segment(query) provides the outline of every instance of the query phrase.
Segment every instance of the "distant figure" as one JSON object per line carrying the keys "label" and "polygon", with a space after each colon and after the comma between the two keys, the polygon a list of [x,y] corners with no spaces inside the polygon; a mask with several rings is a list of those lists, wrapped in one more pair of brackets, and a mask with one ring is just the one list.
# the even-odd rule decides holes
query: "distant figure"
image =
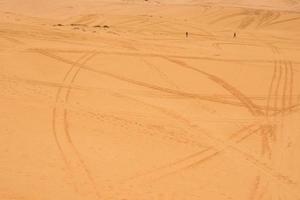
{"label": "distant figure", "polygon": [[188,34],[190,33],[186,32],[186,38],[190,35]]}
{"label": "distant figure", "polygon": [[234,38],[236,38],[237,35],[236,32],[234,32],[233,37]]}

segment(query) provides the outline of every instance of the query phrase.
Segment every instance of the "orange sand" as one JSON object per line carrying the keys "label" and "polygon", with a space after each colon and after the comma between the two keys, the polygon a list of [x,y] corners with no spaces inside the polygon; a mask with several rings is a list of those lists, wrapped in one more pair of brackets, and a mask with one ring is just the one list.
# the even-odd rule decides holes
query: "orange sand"
{"label": "orange sand", "polygon": [[[295,0],[234,1],[230,0],[217,1],[183,0],[88,0],[0,0],[0,200],[300,200],[300,144],[299,123],[300,83],[300,2]],[[233,38],[234,31],[238,37]]]}

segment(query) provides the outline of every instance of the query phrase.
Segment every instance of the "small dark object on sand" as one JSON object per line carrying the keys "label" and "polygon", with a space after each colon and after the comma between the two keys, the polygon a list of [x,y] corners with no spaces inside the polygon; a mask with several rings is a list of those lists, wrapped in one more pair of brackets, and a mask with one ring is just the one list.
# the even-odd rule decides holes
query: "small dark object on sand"
{"label": "small dark object on sand", "polygon": [[108,25],[104,25],[103,28],[109,28],[109,26]]}
{"label": "small dark object on sand", "polygon": [[188,34],[190,33],[186,32],[186,38],[190,35]]}
{"label": "small dark object on sand", "polygon": [[237,35],[236,32],[234,32],[233,37],[234,38],[236,38]]}
{"label": "small dark object on sand", "polygon": [[70,24],[70,26],[87,26],[84,24],[79,24],[74,23]]}

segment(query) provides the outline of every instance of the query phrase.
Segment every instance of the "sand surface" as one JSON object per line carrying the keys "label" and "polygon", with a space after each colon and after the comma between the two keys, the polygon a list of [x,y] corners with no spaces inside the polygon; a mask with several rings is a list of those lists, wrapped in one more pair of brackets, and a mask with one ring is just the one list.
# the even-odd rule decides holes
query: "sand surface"
{"label": "sand surface", "polygon": [[105,0],[0,0],[0,200],[300,200],[300,192],[300,0],[205,0]]}

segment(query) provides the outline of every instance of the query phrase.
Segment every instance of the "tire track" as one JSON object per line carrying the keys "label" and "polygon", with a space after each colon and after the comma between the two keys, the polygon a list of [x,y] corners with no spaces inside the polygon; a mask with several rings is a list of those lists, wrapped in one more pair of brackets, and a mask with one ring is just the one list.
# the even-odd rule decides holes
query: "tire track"
{"label": "tire track", "polygon": [[[189,93],[178,90],[166,88],[140,81],[135,80],[121,76],[108,72],[94,69],[89,67],[85,65],[80,65],[82,66],[81,68],[95,73],[113,78],[123,82],[126,82],[135,85],[154,90],[159,91],[165,93],[181,96],[187,98],[191,98],[206,101],[214,102],[219,103],[236,106],[243,106],[241,107],[247,106],[243,101],[242,103],[229,101],[221,98],[215,97],[203,96],[193,93]],[[52,54],[43,50],[41,50],[37,51],[37,52],[48,57],[53,58],[59,61],[69,64],[74,64],[74,62]],[[235,93],[236,91],[231,88],[229,88],[228,84],[225,84],[220,80],[214,77],[210,77],[216,82],[220,82],[221,85],[229,89],[231,89],[231,92]],[[238,98],[243,98],[243,96],[241,97]],[[239,93],[235,94],[239,95]]]}
{"label": "tire track", "polygon": [[[296,196],[300,195],[295,191],[294,185],[295,183],[288,177],[283,175],[279,172],[273,169],[253,156],[243,151],[236,147],[236,144],[241,142],[250,136],[256,133],[263,128],[260,126],[251,126],[243,128],[235,134],[239,136],[241,132],[247,131],[245,135],[240,138],[238,138],[233,142],[226,142],[216,138],[213,139],[219,143],[206,148],[199,151],[186,157],[169,164],[147,171],[142,174],[138,174],[136,177],[132,177],[126,180],[125,181],[146,176],[151,176],[147,178],[151,180],[151,182],[161,180],[161,179],[178,173],[187,170],[194,169],[199,166],[219,155],[227,150],[232,150],[242,155],[243,159],[256,168],[275,181],[287,187],[287,189],[294,192]],[[255,127],[255,129],[248,130],[252,127]],[[157,177],[153,178],[153,173]],[[211,136],[205,136],[212,138]]]}
{"label": "tire track", "polygon": [[257,176],[255,179],[254,184],[254,186],[251,192],[250,193],[249,200],[253,200],[257,199],[256,196],[257,198],[257,193],[259,189],[261,181],[261,176]]}
{"label": "tire track", "polygon": [[241,46],[254,47],[262,48],[263,46],[258,45],[254,44],[245,43],[241,43],[225,42],[215,42],[213,45],[220,49],[221,49],[221,46],[229,45],[233,46],[233,45],[237,46]]}
{"label": "tire track", "polygon": [[[271,151],[268,140],[268,135],[272,134],[274,130],[272,126],[264,125],[263,126],[259,126],[261,127],[257,130],[261,129],[261,133],[263,136],[264,137],[263,140],[264,145],[263,146],[263,151],[269,151],[267,152],[271,153]],[[265,173],[271,173],[268,175],[270,175],[278,181],[282,183],[289,184],[290,184],[293,182],[286,177],[281,175],[282,174],[278,173],[267,167]],[[192,164],[180,169],[181,170],[188,169],[191,167],[196,166],[201,163],[211,159],[212,158],[219,154],[222,151],[217,151],[204,158],[199,160],[196,162],[192,163]],[[253,157],[250,156],[256,164],[258,164]],[[278,81],[278,88],[279,86],[281,78],[279,78]],[[282,95],[282,98],[285,98],[285,95]],[[247,137],[243,137],[244,140]],[[275,78],[274,77],[272,82],[273,82]],[[278,89],[277,90],[274,91],[278,91]],[[263,167],[265,167],[264,164]],[[174,172],[175,174],[176,172],[176,171]],[[171,173],[172,175],[173,173],[173,172]]]}
{"label": "tire track", "polygon": [[[278,102],[279,96],[278,94],[279,90],[282,77],[282,70],[281,59],[278,63],[278,79],[275,87],[274,96],[275,97],[274,100],[273,107],[278,110]],[[276,118],[275,116],[275,121],[277,121]]]}
{"label": "tire track", "polygon": [[165,59],[182,67],[188,69],[195,71],[204,75],[209,79],[211,80],[222,87],[227,91],[237,98],[250,112],[252,115],[257,116],[262,115],[262,111],[247,97],[240,91],[231,85],[226,82],[222,79],[212,74],[210,74],[197,68],[190,66],[185,63],[181,61],[175,60],[165,57]]}
{"label": "tire track", "polygon": [[248,16],[243,19],[242,20],[238,26],[239,29],[245,29],[252,24],[255,20],[256,19],[252,16]]}
{"label": "tire track", "polygon": [[155,65],[149,62],[149,61],[142,57],[140,57],[140,60],[146,64],[148,67],[149,65],[149,68],[157,72],[161,78],[165,79],[165,82],[169,84],[169,86],[173,87],[174,88],[178,89],[178,86],[172,81],[168,78],[167,74],[162,71]]}
{"label": "tire track", "polygon": [[[218,58],[193,56],[184,56],[178,55],[166,54],[144,53],[129,52],[115,51],[109,51],[97,50],[97,52],[106,55],[115,55],[134,56],[153,57],[162,58],[166,58],[164,57],[171,58],[180,59],[201,60],[205,60],[223,62],[227,62],[248,63],[258,63],[271,64],[275,61],[271,60],[258,60],[250,59],[252,60],[238,59],[226,59]],[[51,49],[53,48],[46,49],[42,49],[32,48],[34,49],[29,49],[28,52],[39,52],[48,51],[55,52],[60,53],[58,52],[65,53],[79,53],[90,52],[92,51],[86,50],[87,51],[77,50],[71,50]],[[296,64],[300,64],[300,62],[296,61],[291,61]]]}
{"label": "tire track", "polygon": [[[67,136],[68,140],[73,147],[74,151],[76,152],[77,156],[80,160],[80,162],[82,165],[90,181],[91,182],[97,197],[99,198],[100,196],[98,193],[97,189],[96,184],[91,173],[86,166],[86,165],[79,152],[73,142],[69,131],[68,115],[68,111],[65,107],[64,112],[64,120],[65,132]],[[65,99],[65,103],[68,104],[72,88],[73,87],[69,86],[66,93]],[[77,70],[73,76],[71,81],[69,84],[69,85],[73,84],[73,83],[77,77],[81,69],[82,68],[78,67]],[[93,54],[88,57],[88,58],[84,60],[84,61],[82,64],[88,63],[87,62],[97,55],[97,53],[93,53]]]}
{"label": "tire track", "polygon": [[[276,92],[278,89],[280,85],[281,75],[281,67],[278,63],[276,59],[274,61],[273,74],[271,80],[270,86],[269,86],[267,102],[266,101],[267,107],[265,115],[266,121],[260,134],[261,138],[261,153],[263,156],[267,154],[269,159],[271,159],[272,151],[270,145],[270,139],[271,137],[274,142],[276,138],[275,130],[276,132],[276,122],[274,122],[274,120],[270,118],[270,110],[271,98],[274,87],[275,84],[276,86],[274,93],[275,100],[276,102],[278,98],[278,94]],[[271,49],[274,54],[278,54],[276,48],[268,44],[267,44]],[[277,106],[275,106],[275,109],[277,109]],[[276,83],[274,82],[277,81]]]}
{"label": "tire track", "polygon": [[219,22],[225,20],[236,17],[240,17],[244,15],[247,15],[247,13],[243,12],[239,12],[241,13],[236,13],[225,16],[218,17],[218,18],[213,20],[208,23],[210,24],[214,24]]}
{"label": "tire track", "polygon": [[86,54],[79,59],[73,64],[65,75],[62,83],[69,85],[65,88],[60,87],[57,92],[55,106],[53,109],[53,117],[52,121],[53,127],[53,132],[56,143],[67,167],[71,175],[77,190],[81,195],[87,196],[91,196],[95,199],[100,199],[100,196],[97,190],[95,182],[92,176],[85,163],[73,142],[69,131],[69,127],[67,119],[67,109],[63,106],[64,107],[59,106],[59,101],[63,101],[63,105],[68,103],[69,96],[72,88],[70,86],[80,71],[80,67],[77,67],[81,64],[84,64],[90,60],[94,55],[89,56]]}
{"label": "tire track", "polygon": [[[282,112],[279,117],[280,118],[278,123],[280,136],[278,138],[279,151],[278,153],[279,157],[279,161],[280,163],[283,162],[284,154],[284,149],[287,136],[284,132],[285,126],[285,112]],[[283,82],[282,91],[281,106],[281,110],[285,110],[286,108],[286,101],[289,100],[289,96],[287,96],[287,92],[288,92],[290,86],[289,75],[289,68],[288,64],[284,59],[283,62],[283,66],[282,67],[284,71]]]}
{"label": "tire track", "polygon": [[284,82],[282,95],[281,108],[283,110],[285,110],[286,106],[287,92],[289,85],[288,87],[289,81],[288,83],[289,79],[288,81],[289,77],[288,79],[289,73],[289,66],[288,68],[286,61],[284,64]]}
{"label": "tire track", "polygon": [[21,45],[25,45],[25,43],[17,39],[10,37],[1,35],[1,36],[10,42],[14,44]]}
{"label": "tire track", "polygon": [[261,153],[263,156],[267,154],[268,158],[270,159],[272,155],[271,145],[270,142],[270,138],[273,134],[273,130],[274,130],[271,125],[267,124],[265,125],[263,125],[261,130],[260,135],[262,140],[262,144]]}
{"label": "tire track", "polygon": [[280,12],[272,11],[265,11],[268,12],[264,14],[262,18],[258,24],[258,27],[264,28],[274,21],[274,20],[278,19],[281,15],[281,13]]}
{"label": "tire track", "polygon": [[274,83],[277,77],[277,73],[278,69],[277,65],[277,61],[275,59],[274,64],[274,68],[273,75],[271,80],[271,84],[270,84],[268,96],[267,100],[267,104],[266,113],[268,119],[270,114],[271,98],[274,87]]}
{"label": "tire track", "polygon": [[[276,99],[275,97],[274,107],[277,108],[279,109],[277,110],[284,110],[285,106],[285,102],[286,96],[285,96],[287,88],[287,79],[288,75],[286,70],[287,70],[286,66],[285,65],[285,61],[281,59],[279,62],[279,76],[275,92]],[[278,125],[280,129],[278,130],[280,134],[280,136],[276,136],[275,134],[275,139],[280,137],[280,140],[281,138],[283,129],[282,125],[283,120],[283,116],[284,112],[281,112],[280,116],[276,115],[274,117],[274,122],[278,128]],[[280,89],[282,90],[280,93],[280,97],[279,94]],[[281,86],[282,88],[280,88]]]}
{"label": "tire track", "polygon": [[272,114],[273,117],[277,117],[276,116],[288,113],[295,113],[299,111],[300,103],[298,103],[293,105],[290,107],[285,108],[287,109],[282,109],[277,111]]}
{"label": "tire track", "polygon": [[[67,85],[54,82],[36,80],[26,79],[14,77],[6,77],[8,78],[0,79],[0,81],[1,81],[18,83],[27,84],[35,86],[41,86],[53,88],[66,88],[70,87],[74,90],[78,90],[90,92],[97,91],[107,91],[107,89],[103,88],[88,86],[83,86],[75,84],[73,84],[70,86]],[[207,99],[211,99],[213,98],[221,102],[228,102],[228,104],[234,106],[240,107],[244,106],[241,103],[230,100],[227,100],[232,98],[232,96],[220,95],[207,95],[193,94],[199,96],[199,98]],[[170,98],[186,98],[179,95],[173,94],[168,94],[168,92],[165,96],[161,96],[161,97]],[[250,97],[255,100],[259,100],[264,99],[264,97]],[[157,96],[157,94],[149,94],[149,96]],[[259,106],[262,110],[266,108],[263,106]],[[278,111],[279,110],[274,110],[273,108],[269,108],[274,111]]]}
{"label": "tire track", "polygon": [[269,26],[282,23],[293,21],[298,20],[300,20],[300,17],[296,17],[292,18],[283,20],[279,20],[268,24],[265,26]]}
{"label": "tire track", "polygon": [[290,69],[290,88],[289,95],[290,93],[289,98],[289,111],[291,111],[293,104],[293,95],[294,79],[294,72],[292,62],[288,61],[288,62]]}
{"label": "tire track", "polygon": [[[290,111],[292,106],[294,106],[290,102],[292,97],[291,90],[293,80],[292,79],[292,72],[288,65],[290,63],[282,58],[277,61],[277,55],[274,62],[274,70],[269,89],[269,93],[267,101],[266,119],[267,123],[261,134],[262,138],[262,155],[268,154],[268,158],[271,160],[272,154],[271,144],[269,140],[270,136],[275,142],[278,137],[275,133],[278,131],[277,127],[280,127],[280,138],[279,142],[283,141],[283,134],[284,118],[283,114],[286,110]],[[270,114],[270,103],[274,85],[276,85],[274,91],[274,97],[275,95],[274,104],[274,109],[280,111],[280,120],[278,123],[278,112],[274,110],[274,113]],[[270,44],[266,43],[271,49],[274,54],[281,56],[280,50],[274,46]],[[283,151],[280,151],[279,154],[282,160],[283,155]],[[280,88],[282,91],[279,96],[279,92]],[[294,194],[299,198],[298,193]],[[287,95],[288,91],[291,94]],[[281,148],[284,145],[280,144]],[[286,105],[288,100],[288,107]],[[274,83],[276,79],[277,83]]]}
{"label": "tire track", "polygon": [[[145,179],[148,175],[148,179],[153,179],[153,176],[157,176],[154,179],[160,179],[177,173],[199,165],[207,161],[220,154],[223,150],[219,151],[213,146],[209,146],[194,153],[172,162],[153,169],[144,172],[136,175],[127,179],[122,181],[122,182],[126,182],[134,180],[141,178]],[[233,140],[235,139],[238,144],[251,135],[255,133],[258,129],[251,130],[250,128],[256,127],[253,125],[251,125],[249,126],[244,127],[230,136],[230,139]],[[246,132],[246,135],[241,138],[237,138],[242,132]]]}
{"label": "tire track", "polygon": [[[293,69],[291,64],[290,61],[286,60],[284,64],[285,64],[284,69],[285,67],[284,84],[283,90],[282,92],[283,94],[281,107],[283,111],[283,112],[280,113],[280,123],[281,141],[280,145],[281,149],[280,154],[281,162],[283,160],[284,156],[284,152],[288,136],[288,135],[285,134],[284,135],[286,114],[289,114],[291,109],[290,109],[292,101],[293,84]],[[288,107],[286,107],[286,104],[288,104]]]}
{"label": "tire track", "polygon": [[[270,120],[270,98],[272,95],[274,85],[276,85],[274,91],[274,106],[275,110],[280,110],[282,109],[277,107],[278,98],[280,98],[278,94],[278,89],[279,91],[282,75],[282,62],[280,59],[278,62],[277,57],[281,55],[278,49],[278,48],[266,42],[262,42],[264,43],[269,47],[275,56],[273,76],[272,75],[271,83],[269,89],[269,96],[267,100],[267,107],[268,109],[265,116],[266,120],[263,131],[261,133],[262,144],[261,153],[264,157],[267,153],[268,159],[271,159],[272,154],[271,141],[270,142],[271,138],[273,142],[276,141],[277,135],[276,137],[277,125],[277,121],[273,116]],[[284,94],[280,96],[284,99]],[[275,83],[273,82],[278,81]]]}
{"label": "tire track", "polygon": [[[64,84],[54,82],[37,80],[20,78],[18,77],[6,77],[1,79],[0,80],[1,81],[19,83],[31,85],[36,86],[40,86],[52,88],[58,88],[60,87],[65,88],[70,87]],[[90,92],[99,91],[107,91],[107,89],[98,87],[89,86],[85,86],[76,84],[72,84],[71,86],[73,90],[78,90]],[[288,109],[291,110],[296,107],[300,105],[298,104],[294,104],[296,105],[289,106],[284,110],[282,110],[276,109],[271,106],[257,106],[262,110],[267,110],[275,112],[273,113],[269,113],[270,116],[274,116],[274,115],[279,113],[286,112]],[[236,98],[231,95],[198,95],[205,98],[210,97],[215,97],[220,99],[227,100],[232,104],[236,106],[243,106],[242,104],[234,101],[229,101],[228,99]],[[268,96],[261,96],[263,95],[258,96],[252,95],[254,96],[247,96],[252,100],[264,100],[268,98]],[[181,98],[181,96],[170,94],[166,94],[166,95],[161,97],[172,98]],[[295,96],[291,95],[290,99],[292,99],[297,96]],[[149,96],[157,95],[158,94],[149,94]],[[270,99],[272,100],[274,97],[271,95]]]}
{"label": "tire track", "polygon": [[[298,192],[296,192],[296,188],[294,187],[295,183],[295,182],[290,179],[289,177],[285,176],[271,168],[264,163],[261,162],[251,155],[245,152],[241,151],[233,145],[228,146],[224,145],[226,146],[218,147],[213,147],[213,151],[208,154],[209,155],[204,155],[201,159],[197,157],[197,158],[191,161],[190,161],[183,166],[179,166],[177,169],[170,171],[155,178],[151,178],[151,182],[160,180],[163,178],[176,174],[185,170],[196,169],[194,168],[198,167],[206,162],[219,155],[226,150],[233,150],[241,154],[247,162],[253,166],[278,183],[284,186],[289,190],[293,192],[295,196],[299,196]],[[259,128],[252,132],[254,133],[258,130],[262,128],[260,126]]]}
{"label": "tire track", "polygon": [[[214,137],[209,134],[200,131],[200,134],[201,133],[208,138],[213,141],[214,145],[218,150],[218,153],[215,152],[215,155],[219,154],[219,151],[223,151],[222,150],[227,148],[234,151],[243,157],[244,161],[246,161],[254,167],[265,173],[267,175],[271,177],[276,181],[285,185],[290,185],[294,182],[287,177],[280,174],[279,172],[275,171],[268,166],[264,163],[260,161],[256,158],[249,154],[241,150],[240,148],[236,147],[235,143],[229,141],[225,141],[221,139],[217,138]],[[130,83],[147,87],[149,86],[149,84],[119,76],[111,73],[99,70],[96,70],[85,65],[81,65],[81,69],[86,69],[92,72],[98,73],[99,74],[108,76],[118,80],[121,80]],[[154,87],[150,85],[150,89],[151,88],[157,89],[156,86]],[[65,59],[59,59],[64,60],[65,63],[66,61]],[[67,60],[68,63],[69,62],[73,63],[72,62]],[[218,148],[218,146],[222,146],[220,147]],[[166,90],[169,91],[169,89]]]}
{"label": "tire track", "polygon": [[[71,178],[76,192],[78,192],[78,186],[75,182],[75,178],[70,165],[69,161],[61,143],[58,135],[57,126],[57,116],[56,118],[60,92],[61,94],[62,87],[59,87],[57,91],[55,101],[55,105],[52,111],[52,129],[55,142],[58,148],[64,162],[67,168],[69,174]],[[72,67],[71,67],[64,76],[63,81],[64,82],[67,76],[71,71]],[[81,62],[79,61],[85,57],[83,56],[82,55],[75,63],[74,61],[74,65],[79,62]]]}

